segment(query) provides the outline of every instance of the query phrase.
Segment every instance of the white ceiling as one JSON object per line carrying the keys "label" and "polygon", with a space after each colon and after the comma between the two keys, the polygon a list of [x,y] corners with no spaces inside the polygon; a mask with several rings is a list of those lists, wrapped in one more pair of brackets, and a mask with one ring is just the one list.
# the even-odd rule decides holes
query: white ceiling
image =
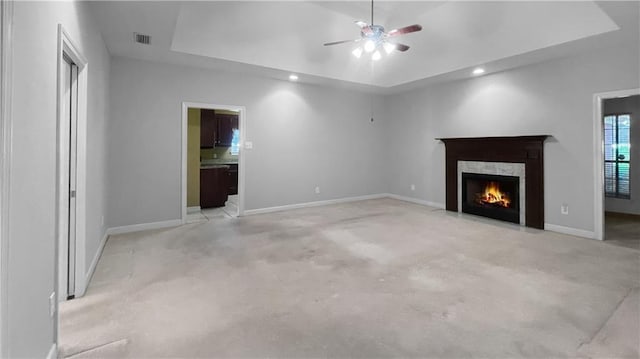
{"label": "white ceiling", "polygon": [[[484,66],[491,72],[565,55],[618,41],[637,41],[639,2],[594,3],[590,1],[502,2],[427,1],[376,1],[374,21],[388,30],[416,23],[423,25],[423,31],[402,36],[397,40],[410,46],[410,51],[403,53],[395,52],[376,62],[364,57],[357,59],[351,55],[353,44],[322,47],[324,42],[359,38],[359,29],[353,22],[360,19],[370,22],[370,3],[365,1],[343,1],[311,2],[303,1],[273,2],[269,1],[125,2],[92,2],[91,6],[108,48],[113,55],[262,75],[279,78],[294,72],[300,75],[301,81],[320,83],[334,82],[384,91],[404,88],[434,80],[444,80],[459,77],[475,66]],[[152,46],[133,43],[133,31],[152,35]]]}

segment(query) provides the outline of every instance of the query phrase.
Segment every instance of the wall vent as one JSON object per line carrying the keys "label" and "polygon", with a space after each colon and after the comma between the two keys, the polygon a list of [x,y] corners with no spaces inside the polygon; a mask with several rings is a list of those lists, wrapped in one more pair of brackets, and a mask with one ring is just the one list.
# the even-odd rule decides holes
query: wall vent
{"label": "wall vent", "polygon": [[151,36],[138,33],[134,33],[134,40],[135,42],[147,45],[149,45],[151,41]]}

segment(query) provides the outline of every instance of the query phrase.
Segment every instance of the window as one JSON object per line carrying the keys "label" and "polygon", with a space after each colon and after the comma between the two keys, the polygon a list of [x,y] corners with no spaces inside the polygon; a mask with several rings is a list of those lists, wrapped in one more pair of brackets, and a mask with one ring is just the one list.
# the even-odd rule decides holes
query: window
{"label": "window", "polygon": [[618,115],[606,115],[604,118],[604,139],[605,173],[605,196],[612,197],[630,199],[630,126],[631,118],[630,114],[620,114]]}
{"label": "window", "polygon": [[234,128],[233,131],[233,136],[232,138],[230,151],[231,155],[238,155],[239,153],[239,129]]}

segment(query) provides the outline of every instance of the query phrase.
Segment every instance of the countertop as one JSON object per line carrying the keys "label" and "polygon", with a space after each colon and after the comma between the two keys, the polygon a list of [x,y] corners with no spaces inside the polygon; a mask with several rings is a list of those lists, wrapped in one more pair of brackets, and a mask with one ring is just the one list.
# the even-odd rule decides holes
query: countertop
{"label": "countertop", "polygon": [[236,165],[238,164],[237,160],[223,159],[209,159],[201,161],[200,166],[201,169],[218,168],[229,168],[231,164],[232,165]]}
{"label": "countertop", "polygon": [[229,169],[230,167],[229,165],[217,164],[201,164],[200,169],[217,169],[222,168]]}

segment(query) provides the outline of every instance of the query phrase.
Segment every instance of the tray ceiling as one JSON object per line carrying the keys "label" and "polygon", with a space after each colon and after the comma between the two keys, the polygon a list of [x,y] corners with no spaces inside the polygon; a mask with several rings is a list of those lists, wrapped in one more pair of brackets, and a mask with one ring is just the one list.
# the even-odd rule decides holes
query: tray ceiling
{"label": "tray ceiling", "polygon": [[[358,38],[360,29],[352,22],[361,19],[368,22],[370,18],[370,3],[357,1],[306,2],[302,1],[275,2],[267,1],[198,1],[194,2],[96,2],[91,4],[108,47],[114,55],[248,72],[263,72],[270,76],[282,72],[296,72],[304,78],[328,79],[385,89],[396,87],[474,67],[533,53],[531,61],[545,60],[539,53],[543,50],[613,32],[620,28],[600,5],[590,1],[506,2],[424,1],[415,2],[393,1],[375,3],[375,23],[390,29],[416,23],[423,25],[423,31],[402,36],[398,39],[412,48],[406,53],[395,52],[375,62],[365,57],[358,59],[351,54],[354,45],[348,44],[329,47],[321,46],[324,42]],[[152,45],[146,48],[131,41],[133,31],[152,35]]]}

